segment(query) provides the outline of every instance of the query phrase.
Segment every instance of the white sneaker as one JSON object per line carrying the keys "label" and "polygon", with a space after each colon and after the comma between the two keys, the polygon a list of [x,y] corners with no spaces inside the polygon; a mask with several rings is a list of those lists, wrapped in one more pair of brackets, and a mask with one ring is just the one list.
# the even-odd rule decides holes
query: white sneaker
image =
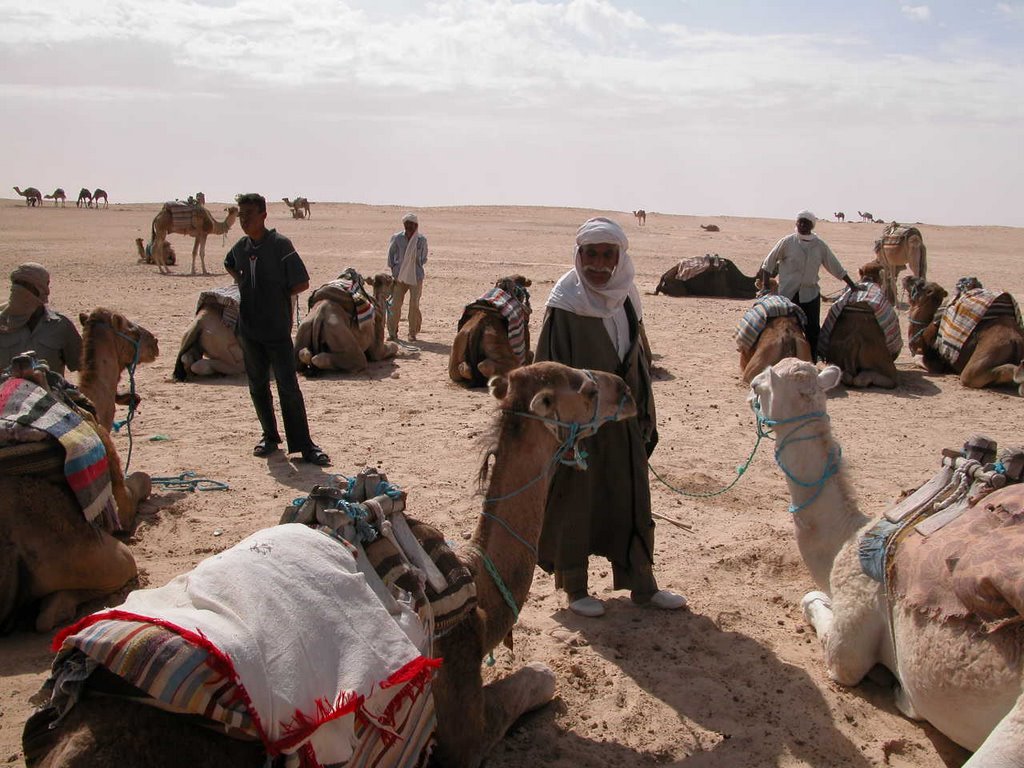
{"label": "white sneaker", "polygon": [[664,610],[677,610],[687,606],[687,599],[682,595],[666,590],[660,590],[653,594],[649,603],[652,606]]}
{"label": "white sneaker", "polygon": [[605,613],[605,609],[602,603],[597,599],[589,595],[571,602],[568,607],[571,611],[583,617],[593,618],[602,617]]}

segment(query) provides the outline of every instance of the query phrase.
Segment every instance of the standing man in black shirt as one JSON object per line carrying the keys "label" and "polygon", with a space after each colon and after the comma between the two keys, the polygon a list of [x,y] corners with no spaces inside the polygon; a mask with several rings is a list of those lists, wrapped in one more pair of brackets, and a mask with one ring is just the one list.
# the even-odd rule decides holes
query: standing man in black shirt
{"label": "standing man in black shirt", "polygon": [[298,383],[292,338],[292,298],[309,287],[309,277],[305,267],[290,240],[273,229],[266,229],[266,200],[261,194],[249,193],[237,196],[240,226],[247,236],[239,240],[225,257],[224,266],[239,284],[240,304],[238,329],[251,396],[262,430],[262,438],[253,449],[254,456],[265,457],[276,451],[281,440],[274,412],[270,383],[270,370],[274,373],[283,418],[289,453],[300,452],[305,461],[321,466],[330,465],[330,459],[311,439],[303,397]]}

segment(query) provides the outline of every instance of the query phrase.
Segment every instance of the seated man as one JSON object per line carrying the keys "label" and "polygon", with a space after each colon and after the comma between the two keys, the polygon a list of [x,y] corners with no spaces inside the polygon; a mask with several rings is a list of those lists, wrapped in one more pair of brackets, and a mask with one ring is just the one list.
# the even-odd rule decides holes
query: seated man
{"label": "seated man", "polygon": [[0,305],[0,369],[7,367],[13,358],[22,352],[33,351],[37,360],[45,360],[51,371],[64,375],[66,370],[79,371],[82,342],[79,332],[71,320],[46,306],[49,296],[49,272],[41,265],[29,262],[20,265],[10,274],[11,284],[9,302]]}

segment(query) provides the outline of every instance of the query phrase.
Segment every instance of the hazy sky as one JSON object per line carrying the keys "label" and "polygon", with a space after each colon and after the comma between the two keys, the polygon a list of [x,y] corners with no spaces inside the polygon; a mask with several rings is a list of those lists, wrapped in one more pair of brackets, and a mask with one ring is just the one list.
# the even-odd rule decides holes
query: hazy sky
{"label": "hazy sky", "polygon": [[814,2],[734,0],[454,0],[422,3],[409,0],[0,0],[0,140],[4,183],[77,192],[81,186],[106,188],[112,202],[161,201],[203,190],[211,200],[227,200],[240,191],[261,191],[271,199],[302,194],[314,200],[408,205],[530,204],[694,214],[786,217],[807,206],[823,217],[840,210],[855,219],[858,208],[888,220],[1024,226],[1024,3],[981,0]]}

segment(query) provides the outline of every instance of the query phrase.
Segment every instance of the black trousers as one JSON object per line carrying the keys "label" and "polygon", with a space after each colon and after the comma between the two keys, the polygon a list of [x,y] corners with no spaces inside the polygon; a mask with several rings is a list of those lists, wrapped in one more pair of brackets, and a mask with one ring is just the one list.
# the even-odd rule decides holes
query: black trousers
{"label": "black trousers", "polygon": [[810,301],[805,303],[798,302],[794,296],[793,300],[804,312],[807,320],[806,333],[809,344],[811,348],[812,360],[817,363],[818,357],[818,340],[820,332],[820,315],[821,299],[820,294]]}
{"label": "black trousers", "polygon": [[273,399],[270,387],[270,374],[272,369],[276,384],[284,423],[288,452],[292,453],[305,451],[313,447],[309,429],[304,401],[298,382],[292,339],[277,341],[262,341],[240,336],[239,340],[243,351],[245,368],[248,378],[250,395],[262,428],[263,437],[266,441],[281,443],[273,406]]}

